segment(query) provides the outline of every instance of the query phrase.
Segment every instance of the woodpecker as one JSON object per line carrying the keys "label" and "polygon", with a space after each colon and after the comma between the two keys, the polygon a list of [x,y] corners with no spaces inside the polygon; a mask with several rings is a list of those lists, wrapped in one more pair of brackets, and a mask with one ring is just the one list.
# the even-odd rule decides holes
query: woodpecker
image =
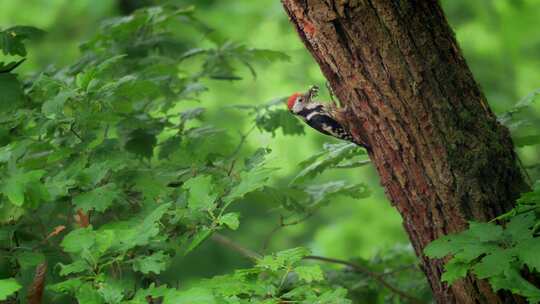
{"label": "woodpecker", "polygon": [[317,96],[319,90],[317,86],[312,86],[305,94],[299,93],[294,93],[288,98],[287,105],[290,112],[299,117],[308,125],[321,133],[335,137],[339,139],[349,141],[365,148],[369,148],[364,142],[357,142],[346,128],[335,119],[337,112],[336,104],[324,104],[313,100],[313,98]]}

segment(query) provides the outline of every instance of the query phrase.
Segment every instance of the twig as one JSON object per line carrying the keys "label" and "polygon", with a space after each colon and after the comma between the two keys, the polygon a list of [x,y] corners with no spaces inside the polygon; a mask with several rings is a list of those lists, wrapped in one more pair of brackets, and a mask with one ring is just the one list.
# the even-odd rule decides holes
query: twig
{"label": "twig", "polygon": [[530,187],[532,187],[534,183],[533,182],[526,168],[521,160],[521,159],[517,153],[516,154],[516,158],[518,162],[519,167],[520,167],[523,172]]}
{"label": "twig", "polygon": [[236,157],[245,143],[249,135],[253,132],[256,127],[256,125],[254,125],[245,133],[240,133],[240,141],[234,151],[229,157],[229,158],[233,158]]}
{"label": "twig", "polygon": [[314,260],[331,263],[344,265],[349,267],[360,273],[364,273],[394,293],[405,299],[409,300],[413,303],[423,303],[421,300],[397,288],[386,281],[381,274],[376,273],[372,271],[368,268],[364,266],[344,260],[319,256],[309,255],[311,256],[305,256],[304,259],[309,260]]}
{"label": "twig", "polygon": [[218,233],[214,233],[211,237],[211,240],[215,241],[215,242],[224,246],[237,252],[243,256],[252,260],[256,260],[262,258],[262,255],[261,255],[254,251],[245,247]]}
{"label": "twig", "polygon": [[74,128],[74,124],[72,124],[74,123],[70,124],[70,130],[82,143],[83,141],[83,140],[81,136],[76,132]]}
{"label": "twig", "polygon": [[416,264],[412,264],[410,265],[406,265],[399,267],[387,272],[386,272],[379,274],[383,277],[391,275],[404,271],[413,270],[420,271],[420,270]]}
{"label": "twig", "polygon": [[288,226],[293,226],[305,221],[311,217],[315,213],[308,213],[307,215],[302,218],[298,220],[287,223],[284,222],[284,218],[281,214],[280,217],[280,221],[279,225],[272,229],[265,239],[262,250],[264,251],[268,248],[270,241],[274,234],[278,232],[280,230]]}
{"label": "twig", "polygon": [[27,303],[32,304],[41,304],[42,302],[43,293],[45,285],[45,280],[47,269],[47,265],[45,261],[37,266],[33,280],[28,290],[27,297]]}
{"label": "twig", "polygon": [[227,171],[227,176],[231,176],[232,173],[234,169],[236,162],[237,159],[235,157],[231,162],[231,163],[228,170]]}

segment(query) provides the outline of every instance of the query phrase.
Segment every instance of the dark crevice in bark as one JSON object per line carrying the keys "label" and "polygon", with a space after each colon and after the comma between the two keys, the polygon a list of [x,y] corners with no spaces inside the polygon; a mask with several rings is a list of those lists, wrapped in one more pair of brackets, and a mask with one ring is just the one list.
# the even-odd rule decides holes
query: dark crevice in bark
{"label": "dark crevice in bark", "polygon": [[335,29],[336,35],[341,44],[345,46],[351,59],[355,58],[353,51],[350,49],[348,41],[350,41],[350,39],[339,21],[339,20],[336,19],[331,21],[331,22]]}

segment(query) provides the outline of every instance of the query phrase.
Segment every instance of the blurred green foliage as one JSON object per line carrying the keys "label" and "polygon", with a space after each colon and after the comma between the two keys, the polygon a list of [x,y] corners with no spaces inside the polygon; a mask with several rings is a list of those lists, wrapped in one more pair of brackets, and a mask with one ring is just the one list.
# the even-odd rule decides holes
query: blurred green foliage
{"label": "blurred green foliage", "polygon": [[[284,258],[278,262],[271,253],[300,246],[310,248],[309,253],[354,261],[382,274],[409,267],[388,276],[389,281],[421,298],[429,298],[425,282],[414,268],[415,259],[402,229],[399,216],[384,196],[374,169],[368,165],[353,169],[338,168],[346,162],[360,162],[364,159],[338,158],[350,149],[310,130],[302,132],[280,107],[280,99],[313,83],[324,87],[324,78],[292,29],[278,0],[248,1],[187,0],[167,1],[185,8],[195,5],[194,13],[182,14],[184,25],[167,27],[167,35],[139,32],[140,36],[123,36],[135,30],[118,18],[105,22],[112,30],[99,32],[99,25],[104,19],[131,12],[130,1],[3,0],[0,12],[1,30],[17,25],[30,25],[46,30],[46,37],[29,42],[27,60],[16,71],[46,120],[62,120],[67,105],[76,100],[95,100],[94,94],[109,84],[102,96],[120,100],[113,112],[131,114],[135,119],[118,120],[112,115],[101,117],[77,117],[74,130],[70,120],[60,129],[43,130],[47,135],[74,144],[89,130],[101,130],[95,121],[107,120],[120,125],[110,136],[120,142],[103,148],[101,157],[116,155],[111,151],[131,152],[134,159],[113,158],[106,164],[74,164],[73,171],[84,170],[75,178],[85,193],[75,193],[73,203],[85,212],[106,213],[94,224],[96,229],[123,210],[116,205],[125,198],[125,180],[110,181],[110,176],[128,166],[150,166],[156,144],[162,172],[189,162],[228,164],[225,156],[233,154],[239,164],[237,184],[223,184],[210,173],[183,180],[173,190],[184,196],[187,208],[203,212],[214,205],[215,197],[205,197],[206,193],[240,189],[228,211],[202,225],[200,218],[189,218],[190,226],[198,229],[181,240],[191,254],[174,256],[172,248],[153,248],[149,239],[162,235],[153,233],[161,217],[151,210],[141,210],[140,216],[115,225],[148,225],[148,242],[141,241],[147,251],[133,258],[131,270],[144,278],[147,287],[156,278],[173,286],[194,286],[186,295],[206,299],[208,287],[220,295],[233,296],[233,288],[214,288],[228,281],[290,291],[302,281],[317,285],[321,275],[315,263],[300,264],[295,255],[282,254]],[[467,59],[494,110],[509,122],[518,113],[520,122],[527,120],[530,124],[516,123],[513,136],[527,133],[526,138],[535,142],[538,104],[532,102],[514,112],[513,104],[540,86],[540,34],[537,26],[540,15],[534,0],[506,1],[448,1],[443,5]],[[399,302],[401,298],[383,288],[369,276],[333,265],[324,265],[325,281],[318,296],[300,289],[294,295],[309,300],[311,296],[323,297],[329,284],[339,284],[356,303]],[[45,175],[39,169],[39,159],[28,165],[32,170],[8,169],[4,182],[15,183],[3,195],[14,204],[37,206],[34,197],[64,197],[72,182],[69,178],[53,179],[46,191],[38,186]],[[80,238],[88,238],[100,255],[124,256],[134,248],[112,248],[109,244],[111,235],[96,237],[91,229],[74,230],[70,225],[66,231],[79,231],[74,243],[62,233],[55,240],[74,258],[69,265],[63,256],[50,260],[64,263],[52,271],[67,274],[81,271],[82,251]],[[248,259],[216,242],[205,241],[216,226],[226,236],[241,245],[269,256],[246,273],[236,270],[253,266]],[[156,195],[164,184],[178,182],[177,177],[144,175],[133,177],[134,191],[145,197]],[[18,282],[30,282],[34,265],[42,262],[42,256],[22,252],[14,256],[3,255],[0,267],[5,271],[14,262],[26,270]],[[538,147],[524,144],[519,151],[533,179],[538,179]],[[155,98],[162,98],[168,101],[154,110],[163,114],[142,118],[137,104]],[[152,293],[180,301],[184,295],[149,287],[135,297],[142,299]],[[6,211],[7,202],[2,201],[2,222],[10,222],[24,214],[19,209]],[[354,192],[363,199],[332,195],[332,189],[345,190],[352,184],[362,186]],[[112,284],[110,288],[101,290],[101,297],[112,304],[119,287]],[[248,289],[252,291],[249,297],[258,297],[268,292],[280,294],[279,290]],[[309,191],[309,184],[326,185],[327,193],[314,193]],[[17,290],[7,271],[0,278],[10,280],[0,286]],[[53,219],[40,234],[46,234],[63,221]],[[143,5],[163,4],[163,1],[131,1]],[[96,295],[85,286],[81,291],[88,299]],[[11,99],[21,100],[20,91],[2,88],[15,94]],[[199,149],[192,155],[178,154],[178,146],[190,152]],[[307,204],[293,204],[283,196],[289,196]],[[19,57],[7,55],[0,62],[16,61]],[[178,213],[171,220],[184,221],[187,215]],[[6,167],[11,154],[3,149]],[[259,178],[255,186],[241,182]],[[62,83],[50,79],[55,74],[62,77]],[[173,113],[181,119],[161,119]],[[299,191],[293,184],[306,181]],[[202,286],[200,279],[215,277]],[[338,297],[342,289],[336,289],[331,297]],[[57,286],[58,290],[69,290],[70,286]],[[102,111],[90,106],[85,111]],[[3,139],[10,132],[1,129]],[[280,168],[270,174],[267,168]],[[168,79],[160,78],[165,75],[177,75]],[[80,89],[89,95],[80,97]],[[187,143],[180,135],[190,137]],[[338,179],[344,184],[331,184]]]}

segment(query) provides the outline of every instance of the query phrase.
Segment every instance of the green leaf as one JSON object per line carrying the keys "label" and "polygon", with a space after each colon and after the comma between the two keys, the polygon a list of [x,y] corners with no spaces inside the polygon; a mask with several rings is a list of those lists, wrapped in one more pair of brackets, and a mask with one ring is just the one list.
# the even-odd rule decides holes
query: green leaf
{"label": "green leaf", "polygon": [[424,249],[424,254],[431,258],[442,258],[450,254],[460,250],[461,249],[455,248],[456,247],[451,241],[451,237],[447,236],[443,236],[433,241],[427,245]]}
{"label": "green leaf", "polygon": [[140,79],[131,75],[129,75],[122,78],[118,81],[117,87],[115,91],[115,95],[121,99],[136,100],[140,100],[146,98],[152,99],[162,95],[160,88],[154,83],[152,81]]}
{"label": "green leaf", "polygon": [[195,249],[212,234],[213,230],[206,227],[203,227],[203,228],[196,232],[191,241],[188,247],[184,250],[184,255],[186,255]]}
{"label": "green leaf", "polygon": [[169,158],[171,154],[180,149],[181,149],[181,145],[182,139],[180,136],[172,136],[165,141],[161,143],[159,151],[159,157],[160,159]]}
{"label": "green leaf", "polygon": [[517,252],[520,259],[532,269],[536,269],[537,272],[540,272],[540,261],[539,257],[540,247],[540,238],[536,237],[537,238],[532,238],[524,241],[517,246]]}
{"label": "green leaf", "polygon": [[18,174],[12,175],[3,183],[2,191],[7,197],[11,203],[19,207],[23,205],[25,196],[25,192],[26,182],[23,174]]}
{"label": "green leaf", "polygon": [[299,279],[304,281],[308,283],[322,281],[324,280],[324,276],[322,271],[319,265],[313,265],[309,266],[299,266],[295,268],[294,267],[294,272],[298,275]]}
{"label": "green leaf", "polygon": [[26,213],[25,209],[18,206],[12,204],[6,201],[0,201],[0,224],[3,224],[12,223],[16,221],[20,218]]}
{"label": "green leaf", "polygon": [[184,140],[183,148],[180,152],[179,156],[173,157],[171,159],[187,166],[193,166],[193,164],[199,164],[203,165],[215,161],[219,158],[233,152],[233,148],[232,141],[228,134],[221,129],[217,129],[210,126],[205,126],[186,130],[184,133]]}
{"label": "green leaf", "polygon": [[145,289],[142,288],[137,290],[137,292],[134,297],[133,300],[128,303],[133,304],[148,304],[147,297],[151,296],[153,298],[160,298],[171,292],[171,288],[170,290],[165,284],[158,286],[160,287],[155,287],[155,283],[151,283],[149,287]]}
{"label": "green leaf", "polygon": [[38,28],[31,26],[22,26],[18,25],[7,29],[4,31],[14,33],[17,38],[22,39],[39,39],[43,37],[44,36],[46,32]]}
{"label": "green leaf", "polygon": [[69,279],[55,284],[49,285],[47,285],[47,289],[54,292],[73,295],[80,288],[83,283],[80,278],[72,278],[74,279]]}
{"label": "green leaf", "polygon": [[526,96],[517,103],[508,111],[498,116],[498,121],[502,124],[509,128],[512,133],[512,138],[515,145],[521,147],[532,145],[536,145],[540,143],[540,134],[538,131],[538,119],[533,115],[530,114],[534,112],[533,104],[540,95],[540,89],[537,89]]}
{"label": "green leaf", "polygon": [[96,67],[95,66],[91,66],[89,67],[83,71],[78,73],[75,77],[75,82],[78,88],[82,89],[82,90],[86,91],[90,82],[95,79],[96,73]]}
{"label": "green leaf", "polygon": [[536,218],[534,214],[529,212],[529,213],[522,214],[512,217],[509,222],[506,226],[504,233],[514,242],[519,241],[524,239],[528,239],[532,238],[532,233],[531,228],[536,224]]}
{"label": "green leaf", "polygon": [[112,204],[120,195],[120,191],[114,183],[110,183],[103,186],[97,188],[85,193],[79,195],[75,197],[73,201],[76,206],[86,212],[93,210],[98,212],[102,212],[108,209]]}
{"label": "green leaf", "polygon": [[42,108],[42,112],[46,117],[50,119],[54,119],[63,116],[64,105],[68,99],[73,98],[77,94],[73,91],[67,90],[66,91],[62,91],[57,94],[54,98],[48,100],[43,103]]}
{"label": "green leaf", "polygon": [[247,276],[260,273],[257,271],[253,271],[253,269],[248,269],[244,270],[236,271],[236,273],[229,275],[214,276],[209,280],[203,281],[197,286],[210,289],[214,291],[214,294],[226,297],[233,297],[237,295],[245,294],[249,294],[255,290],[258,286],[259,282],[254,282],[250,281],[245,277]]}
{"label": "green leaf", "polygon": [[345,143],[329,144],[324,145],[324,150],[318,153],[306,160],[300,163],[300,165],[303,169],[294,177],[291,183],[301,182],[314,177],[326,170],[337,167],[343,161],[349,160],[354,157],[365,154],[365,151],[361,150],[358,146],[352,143],[343,142]]}
{"label": "green leaf", "polygon": [[445,264],[445,271],[442,276],[441,280],[450,284],[452,284],[459,279],[463,278],[467,275],[468,271],[470,268],[470,264],[466,263],[453,259],[454,260],[452,260]]}
{"label": "green leaf", "polygon": [[121,60],[127,56],[126,54],[120,54],[106,59],[97,65],[96,70],[96,74],[99,76],[100,73],[102,73],[108,69],[111,68],[115,67]]}
{"label": "green leaf", "polygon": [[474,273],[481,279],[497,276],[502,274],[510,268],[510,266],[514,259],[513,254],[510,250],[498,250],[482,258],[482,260],[473,267]]}
{"label": "green leaf", "polygon": [[170,256],[165,254],[163,251],[159,251],[149,256],[144,256],[136,258],[133,262],[133,270],[140,272],[144,274],[148,274],[151,272],[158,274],[165,270],[170,260]]}
{"label": "green leaf", "polygon": [[245,160],[245,167],[248,171],[249,170],[259,167],[265,162],[266,158],[266,157],[272,150],[268,148],[258,148],[252,155]]}
{"label": "green leaf", "polygon": [[80,278],[73,278],[55,284],[49,285],[48,284],[47,289],[57,293],[71,294],[75,294],[75,293],[80,287],[83,283]]}
{"label": "green leaf", "polygon": [[299,135],[304,134],[304,127],[297,118],[286,110],[281,109],[267,111],[264,115],[257,117],[255,122],[258,128],[267,132],[270,132],[274,137],[276,132],[280,127],[284,135]]}
{"label": "green leaf", "polygon": [[[47,198],[48,193],[39,193],[42,191],[47,191],[42,187],[41,177],[45,174],[45,170],[34,170],[25,172],[18,169],[11,173],[9,177],[3,182],[2,192],[7,196],[11,203],[17,206],[22,206],[25,202],[25,198],[28,199],[33,198],[33,200],[39,200],[43,198]],[[30,197],[32,193],[37,195],[37,197]]]}
{"label": "green leaf", "polygon": [[501,289],[505,289],[510,291],[515,294],[523,296],[531,303],[536,303],[540,302],[540,290],[522,277],[518,270],[514,268],[510,268],[505,272],[504,276],[500,276],[494,277],[489,280],[495,292]]}
{"label": "green leaf", "polygon": [[227,213],[220,217],[218,220],[221,225],[226,225],[229,229],[234,230],[238,229],[239,225],[239,214],[237,213]]}
{"label": "green leaf", "polygon": [[280,270],[278,269],[289,267],[302,260],[306,256],[310,254],[310,251],[307,249],[302,247],[298,247],[278,252],[279,253],[274,254],[265,256],[257,261],[257,267],[268,269],[275,271]]}
{"label": "green leaf", "polygon": [[138,174],[134,181],[135,182],[134,189],[142,193],[144,198],[149,199],[155,199],[167,195],[170,188],[167,188],[167,184],[168,184],[175,178],[170,176],[156,175],[160,172],[150,171],[145,172],[143,171]]}
{"label": "green leaf", "polygon": [[128,151],[147,158],[151,158],[153,154],[153,150],[157,142],[157,139],[155,135],[150,133],[143,129],[137,129],[129,134],[128,140],[125,145],[125,149]]}
{"label": "green leaf", "polygon": [[43,253],[39,252],[32,252],[25,251],[21,252],[18,252],[16,255],[17,261],[21,268],[26,269],[34,268],[45,261],[45,257]]}
{"label": "green leaf", "polygon": [[200,288],[195,287],[184,291],[171,290],[165,295],[163,303],[164,304],[194,303],[217,304],[216,300],[211,290]]}
{"label": "green leaf", "polygon": [[264,186],[269,177],[271,172],[275,171],[277,169],[273,169],[258,167],[260,168],[253,169],[249,171],[245,171],[241,172],[240,177],[240,181],[237,185],[233,187],[229,194],[222,199],[227,205],[231,202],[238,199],[242,198],[246,194],[250,192],[254,191]]}
{"label": "green leaf", "polygon": [[449,254],[455,254],[456,259],[463,263],[467,263],[481,255],[486,253],[490,253],[497,250],[499,246],[495,242],[504,240],[502,227],[491,223],[484,223],[470,222],[469,229],[460,233],[444,236],[432,242],[424,249],[424,253],[428,256],[434,258],[441,258]]}
{"label": "green leaf", "polygon": [[0,47],[5,55],[16,55],[24,57],[27,53],[23,41],[27,39],[37,39],[41,37],[45,32],[34,27],[28,26],[15,26],[0,32]]}
{"label": "green leaf", "polygon": [[286,264],[290,264],[291,265],[296,263],[300,261],[306,256],[312,253],[309,249],[302,247],[295,247],[297,248],[293,248],[281,251],[276,254],[277,259],[282,261]]}
{"label": "green leaf", "polygon": [[11,61],[4,65],[4,61],[0,62],[0,74],[5,73],[9,73],[15,69],[23,63],[26,59],[27,58],[24,58],[17,61]]}
{"label": "green leaf", "polygon": [[494,252],[500,250],[501,247],[494,243],[478,242],[471,241],[471,242],[462,243],[456,242],[452,243],[452,245],[455,249],[462,250],[454,254],[454,258],[459,261],[467,263],[471,262],[481,256],[485,254]]}
{"label": "green leaf", "polygon": [[347,297],[347,291],[346,289],[342,287],[338,287],[325,292],[317,299],[318,303],[339,304],[352,304],[353,302],[345,297]]}
{"label": "green leaf", "polygon": [[96,233],[95,245],[93,248],[93,253],[96,254],[102,255],[103,254],[117,242],[115,233],[113,230],[107,229],[99,229]]}
{"label": "green leaf", "polygon": [[99,295],[100,295],[107,304],[117,304],[121,302],[123,300],[124,296],[124,292],[122,286],[119,286],[115,284],[111,284],[110,282],[106,282],[103,284],[101,284],[98,290]]}
{"label": "green leaf", "polygon": [[124,221],[112,222],[101,227],[98,231],[101,235],[104,231],[109,230],[114,231],[114,236],[115,240],[114,245],[115,249],[119,251],[124,252],[134,247],[147,245],[150,241],[160,233],[160,228],[159,221],[168,210],[171,205],[170,203],[158,204],[150,202],[145,205],[146,209],[142,211],[139,215],[129,220]]}
{"label": "green leaf", "polygon": [[282,52],[272,50],[264,49],[249,49],[249,52],[257,59],[262,59],[270,62],[277,61],[290,61],[290,57],[286,54]]}
{"label": "green leaf", "polygon": [[64,251],[68,253],[79,253],[83,251],[83,250],[87,250],[91,248],[95,243],[96,239],[96,234],[93,230],[91,226],[84,228],[79,228],[72,231],[64,237],[60,245],[61,245]]}
{"label": "green leaf", "polygon": [[517,200],[517,204],[522,205],[540,205],[540,181],[537,181],[534,185],[534,190],[530,192],[522,193],[519,199]]}
{"label": "green leaf", "polygon": [[62,276],[66,276],[70,274],[74,274],[89,271],[91,270],[91,265],[89,265],[86,261],[82,260],[76,260],[75,262],[68,264],[65,265],[61,263],[59,263],[61,269],[59,274]]}
{"label": "green leaf", "polygon": [[2,73],[0,76],[0,92],[2,92],[0,95],[0,113],[3,113],[11,111],[19,107],[24,101],[24,96],[22,88],[20,83],[17,79],[16,76],[10,73]]}
{"label": "green leaf", "polygon": [[3,30],[0,34],[0,47],[5,55],[13,55],[26,56],[26,49],[21,39],[17,39],[15,35],[11,33]]}
{"label": "green leaf", "polygon": [[332,197],[339,195],[349,196],[358,199],[369,197],[371,192],[365,184],[349,184],[344,181],[334,181],[323,184],[317,185],[312,185],[305,188],[305,192],[309,193],[312,198],[312,204],[317,205],[323,203],[332,199]]}
{"label": "green leaf", "polygon": [[5,300],[10,296],[23,287],[13,278],[8,278],[10,279],[1,279],[0,282],[0,300]]}
{"label": "green leaf", "polygon": [[102,296],[92,287],[91,283],[83,283],[77,291],[76,289],[75,296],[78,301],[78,304],[104,304],[104,302]]}
{"label": "green leaf", "polygon": [[471,235],[471,236],[479,241],[485,242],[494,241],[498,241],[503,239],[503,231],[502,227],[493,223],[486,223],[472,222],[472,220],[469,224],[469,228],[466,233]]}
{"label": "green leaf", "polygon": [[216,192],[214,184],[211,176],[207,175],[199,175],[195,177],[188,180],[184,183],[183,188],[189,191],[188,204],[188,208],[195,210],[210,210],[216,207],[214,203],[218,195]]}
{"label": "green leaf", "polygon": [[180,113],[180,118],[183,123],[187,122],[187,121],[195,119],[199,119],[200,120],[205,111],[205,109],[200,107],[196,107],[198,108],[194,108],[186,110]]}
{"label": "green leaf", "polygon": [[94,186],[101,182],[103,178],[107,175],[111,168],[111,162],[107,161],[101,162],[95,162],[91,164],[88,168],[85,168],[80,171],[77,176],[81,183],[85,185]]}
{"label": "green leaf", "polygon": [[0,163],[6,163],[11,159],[12,153],[12,149],[13,149],[12,145],[6,145],[2,147],[0,147]]}

